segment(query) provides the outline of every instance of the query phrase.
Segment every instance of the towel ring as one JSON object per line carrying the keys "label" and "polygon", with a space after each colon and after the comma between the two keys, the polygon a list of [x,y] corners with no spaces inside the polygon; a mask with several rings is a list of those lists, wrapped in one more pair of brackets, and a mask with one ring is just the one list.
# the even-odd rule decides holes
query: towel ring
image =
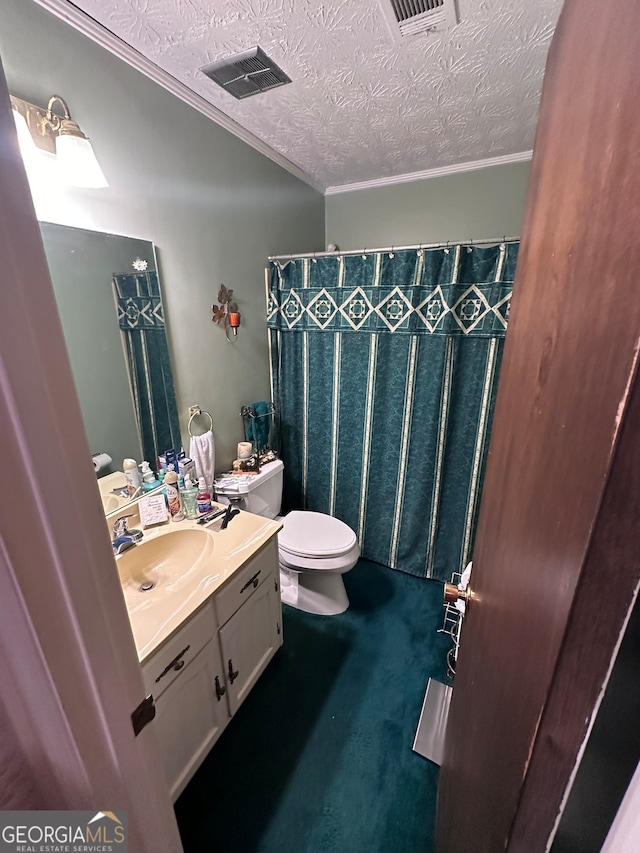
{"label": "towel ring", "polygon": [[195,418],[199,416],[205,416],[209,418],[210,424],[209,430],[212,430],[213,426],[213,422],[211,414],[207,411],[203,411],[199,406],[189,406],[189,412],[190,418],[188,424],[188,432],[190,437],[194,437],[191,429],[192,423]]}

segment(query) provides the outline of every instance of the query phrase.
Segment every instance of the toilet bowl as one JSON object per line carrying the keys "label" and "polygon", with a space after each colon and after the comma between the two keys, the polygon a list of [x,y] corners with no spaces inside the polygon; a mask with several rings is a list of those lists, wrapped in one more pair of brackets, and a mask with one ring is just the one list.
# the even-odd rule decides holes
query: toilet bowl
{"label": "toilet bowl", "polygon": [[343,522],[325,514],[308,511],[293,511],[282,519],[283,528],[279,535],[279,557],[281,569],[281,589],[283,601],[307,612],[325,615],[336,615],[345,611],[349,605],[342,575],[354,567],[360,557],[360,550],[355,533]]}
{"label": "toilet bowl", "polygon": [[349,605],[342,575],[354,567],[361,555],[356,535],[350,527],[340,520],[319,512],[294,510],[284,517],[279,516],[282,495],[283,475],[283,464],[280,459],[263,465],[259,474],[248,475],[226,479],[222,478],[216,482],[216,494],[250,512],[281,521],[283,525],[278,537],[282,601],[300,610],[321,615],[336,615],[345,611]]}

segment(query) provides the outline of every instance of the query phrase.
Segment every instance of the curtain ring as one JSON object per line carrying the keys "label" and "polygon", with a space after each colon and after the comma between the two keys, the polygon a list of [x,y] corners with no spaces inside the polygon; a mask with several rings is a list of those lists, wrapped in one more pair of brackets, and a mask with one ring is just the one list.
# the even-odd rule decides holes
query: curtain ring
{"label": "curtain ring", "polygon": [[392,260],[395,256],[393,248],[395,248],[392,246],[388,256]]}
{"label": "curtain ring", "polygon": [[447,239],[446,244],[444,250],[445,253],[448,254],[450,253],[449,242]]}
{"label": "curtain ring", "polygon": [[367,250],[365,246],[362,256],[362,259],[365,260],[366,260],[367,257],[366,252]]}

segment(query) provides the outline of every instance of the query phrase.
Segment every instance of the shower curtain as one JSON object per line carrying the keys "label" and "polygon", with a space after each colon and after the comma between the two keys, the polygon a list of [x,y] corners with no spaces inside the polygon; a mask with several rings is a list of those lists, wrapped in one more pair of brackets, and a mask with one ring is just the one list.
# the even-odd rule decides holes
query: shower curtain
{"label": "shower curtain", "polygon": [[280,421],[282,454],[285,465],[285,510],[300,508],[328,513],[343,520],[356,531],[364,558],[419,576],[446,580],[470,560],[518,248],[517,241],[486,248],[459,245],[433,250],[413,250],[291,260],[271,263],[268,308],[273,394]]}
{"label": "shower curtain", "polygon": [[154,270],[142,273],[114,275],[113,280],[118,318],[124,345],[143,457],[155,467],[159,455],[169,448],[180,450],[181,446],[179,422],[166,337],[163,307],[157,274]]}

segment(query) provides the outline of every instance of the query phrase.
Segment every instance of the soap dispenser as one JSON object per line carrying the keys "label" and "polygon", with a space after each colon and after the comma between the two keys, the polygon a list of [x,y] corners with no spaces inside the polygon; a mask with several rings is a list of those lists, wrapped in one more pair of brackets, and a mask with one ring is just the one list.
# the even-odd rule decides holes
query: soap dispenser
{"label": "soap dispenser", "polygon": [[160,481],[156,478],[154,473],[151,469],[148,461],[144,460],[139,466],[142,479],[142,487],[145,492],[151,491],[160,485]]}
{"label": "soap dispenser", "polygon": [[184,487],[181,491],[182,502],[184,511],[187,519],[193,520],[198,518],[198,512],[197,499],[198,489],[193,485],[191,480],[189,477],[185,477],[185,482]]}

